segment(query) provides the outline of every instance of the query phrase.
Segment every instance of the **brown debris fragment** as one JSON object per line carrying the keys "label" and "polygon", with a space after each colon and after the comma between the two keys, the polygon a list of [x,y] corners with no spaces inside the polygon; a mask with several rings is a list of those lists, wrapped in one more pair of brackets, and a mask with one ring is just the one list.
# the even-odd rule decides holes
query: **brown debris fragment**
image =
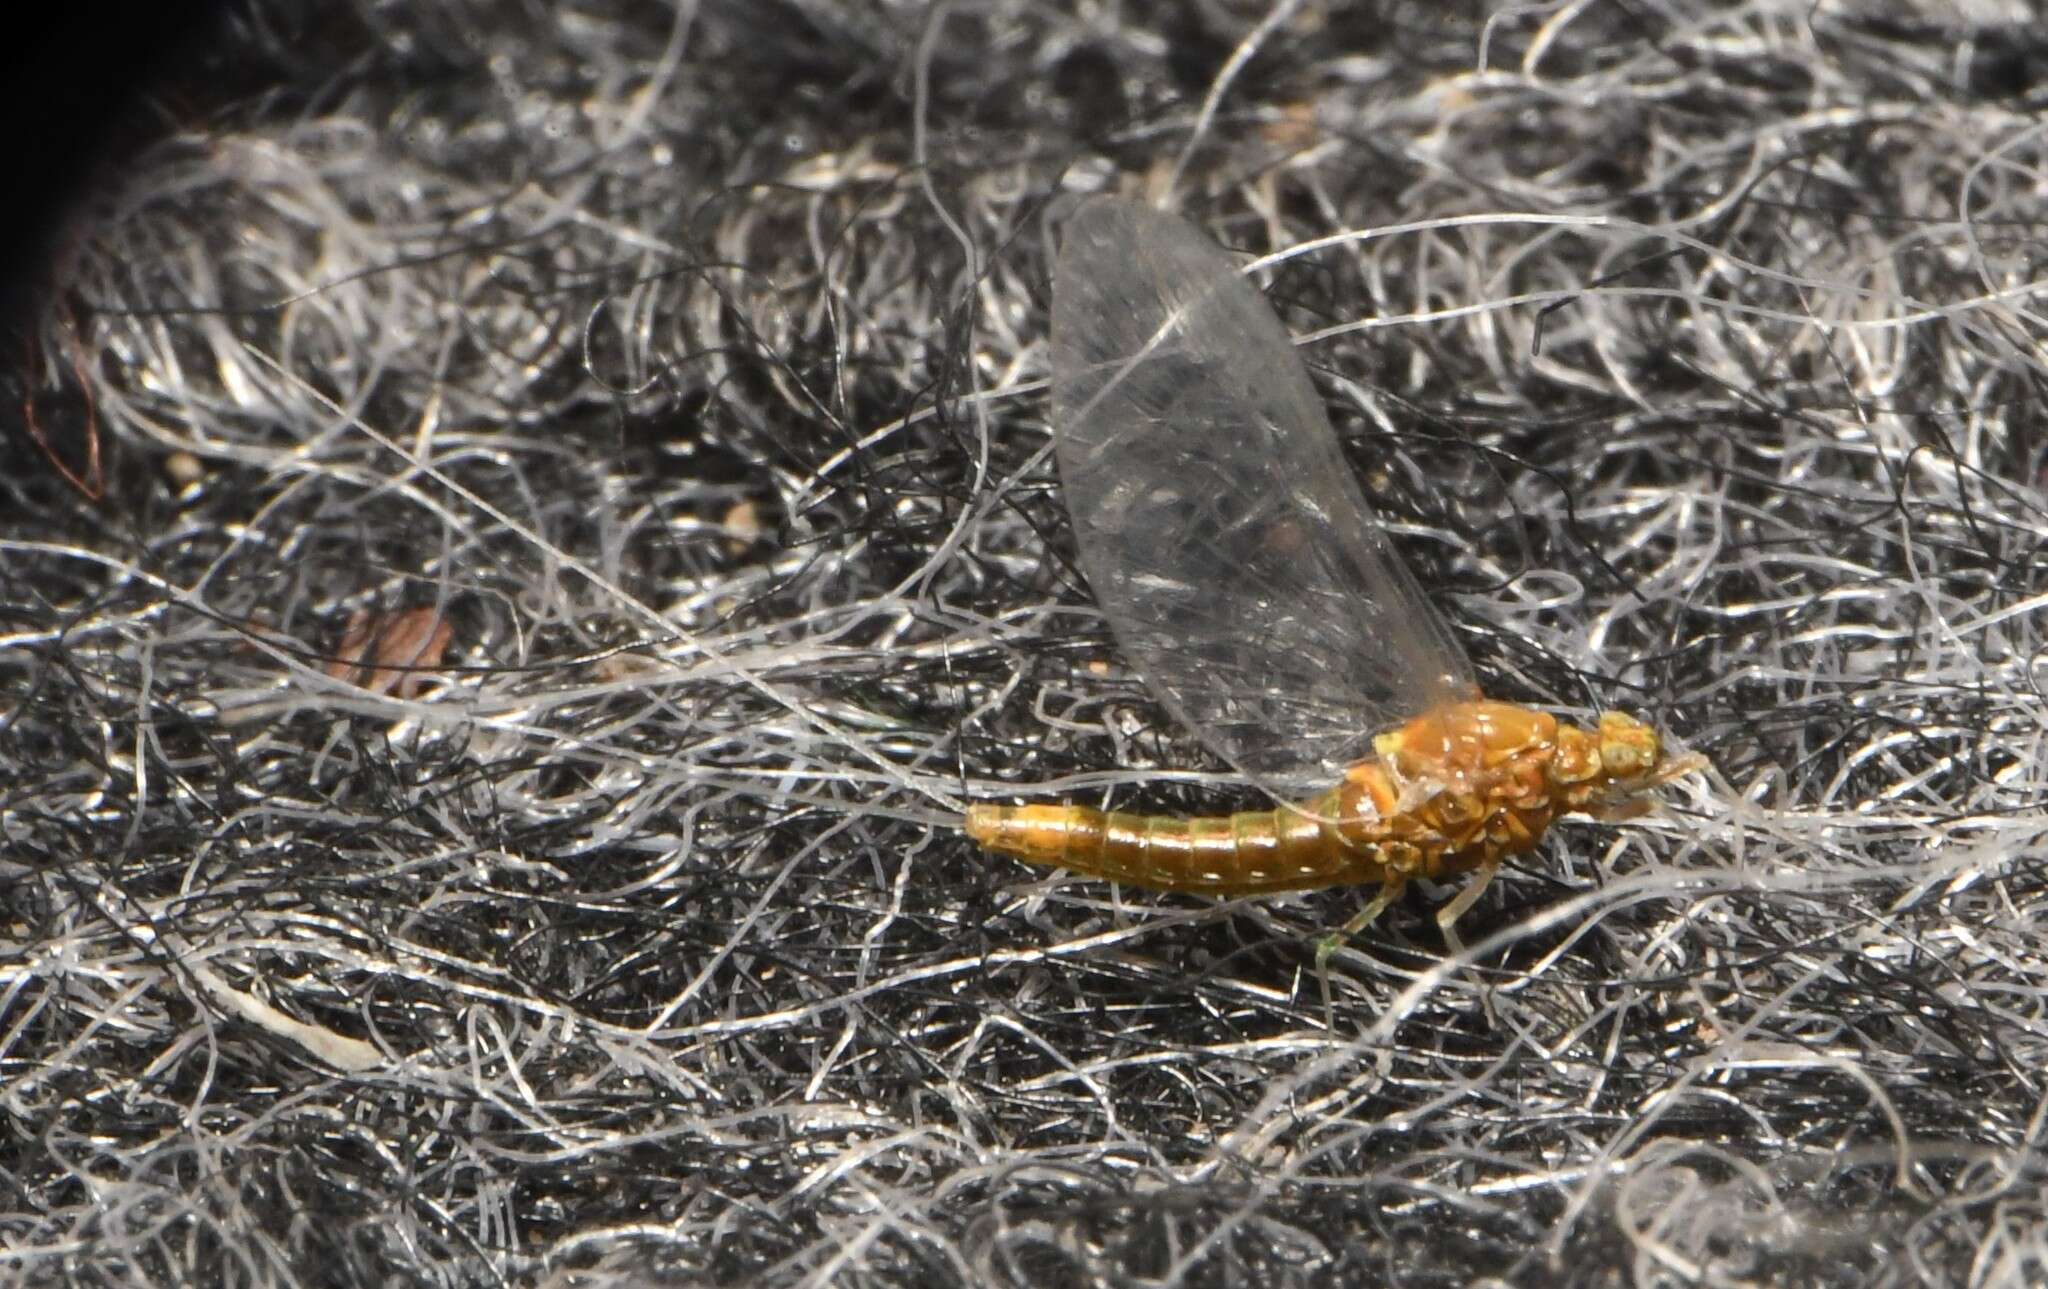
{"label": "brown debris fragment", "polygon": [[387,613],[358,610],[351,615],[326,674],[378,694],[388,693],[407,700],[416,697],[433,670],[439,666],[452,635],[451,624],[435,609],[424,607]]}

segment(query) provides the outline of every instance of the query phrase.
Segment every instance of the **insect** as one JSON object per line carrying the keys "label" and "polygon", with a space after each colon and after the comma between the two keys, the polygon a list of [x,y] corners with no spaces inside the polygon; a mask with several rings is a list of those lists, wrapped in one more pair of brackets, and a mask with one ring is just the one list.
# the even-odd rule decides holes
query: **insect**
{"label": "insect", "polygon": [[1526,707],[1481,699],[1467,658],[1381,530],[1279,319],[1219,246],[1185,220],[1116,198],[1094,198],[1071,217],[1055,272],[1051,332],[1056,453],[1085,575],[1121,647],[1168,710],[1226,762],[1284,802],[1273,809],[1204,819],[1138,815],[1070,805],[972,805],[964,829],[989,851],[1147,888],[1228,896],[1377,882],[1379,893],[1339,934],[1354,935],[1399,897],[1410,879],[1472,875],[1437,917],[1447,938],[1506,858],[1531,850],[1561,814],[1614,818],[1642,812],[1649,790],[1703,766],[1698,757],[1668,755],[1655,731],[1634,717],[1610,712],[1586,729]]}

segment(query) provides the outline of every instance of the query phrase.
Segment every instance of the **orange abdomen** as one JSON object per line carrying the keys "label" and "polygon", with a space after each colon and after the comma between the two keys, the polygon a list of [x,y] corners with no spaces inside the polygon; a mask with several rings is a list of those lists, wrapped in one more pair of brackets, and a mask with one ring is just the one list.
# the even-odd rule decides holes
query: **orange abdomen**
{"label": "orange abdomen", "polygon": [[1024,860],[1158,890],[1220,894],[1254,894],[1380,880],[1381,870],[1371,855],[1345,844],[1333,825],[1288,808],[1215,817],[1184,818],[1101,811],[1086,807],[1055,805],[1002,806],[981,804],[971,807],[966,817],[967,834],[986,848]]}

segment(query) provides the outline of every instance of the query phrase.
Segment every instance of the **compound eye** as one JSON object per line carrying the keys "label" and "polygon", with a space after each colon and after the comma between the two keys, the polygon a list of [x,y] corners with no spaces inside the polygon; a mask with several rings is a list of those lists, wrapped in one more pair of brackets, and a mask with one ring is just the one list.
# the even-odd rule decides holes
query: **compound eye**
{"label": "compound eye", "polygon": [[1648,760],[1642,748],[1624,743],[1610,743],[1602,745],[1601,754],[1602,764],[1611,777],[1630,777],[1647,770]]}
{"label": "compound eye", "polygon": [[1601,747],[1601,760],[1610,777],[1631,778],[1648,774],[1659,759],[1659,747],[1654,733],[1644,730],[1638,738],[1604,740]]}
{"label": "compound eye", "polygon": [[1660,743],[1656,732],[1639,721],[1618,713],[1606,713],[1601,720],[1600,758],[1607,775],[1612,778],[1631,778],[1648,774],[1656,764],[1660,755]]}

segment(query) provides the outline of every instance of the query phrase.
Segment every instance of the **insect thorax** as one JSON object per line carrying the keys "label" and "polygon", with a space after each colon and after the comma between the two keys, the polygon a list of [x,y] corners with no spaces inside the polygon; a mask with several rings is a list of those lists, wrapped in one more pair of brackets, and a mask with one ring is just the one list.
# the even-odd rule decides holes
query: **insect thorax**
{"label": "insect thorax", "polygon": [[1546,713],[1512,704],[1478,701],[1442,705],[1375,741],[1379,759],[1356,765],[1332,797],[1338,830],[1350,847],[1374,853],[1389,874],[1435,877],[1457,873],[1533,849],[1556,816],[1576,810],[1601,809],[1650,776],[1661,758],[1655,733],[1632,718],[1610,713],[1595,731],[1564,723]]}

